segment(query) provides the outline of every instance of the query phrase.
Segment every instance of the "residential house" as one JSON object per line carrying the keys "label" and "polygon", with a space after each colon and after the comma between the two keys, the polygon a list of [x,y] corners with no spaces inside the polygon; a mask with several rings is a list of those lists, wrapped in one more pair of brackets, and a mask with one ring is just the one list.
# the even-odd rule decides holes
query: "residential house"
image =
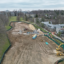
{"label": "residential house", "polygon": [[49,24],[49,21],[45,22],[42,22],[47,30],[49,30],[49,31],[58,33],[63,27],[64,29],[64,24]]}
{"label": "residential house", "polygon": [[15,13],[13,12],[11,12],[11,16],[15,16]]}
{"label": "residential house", "polygon": [[35,14],[31,13],[26,13],[26,16],[29,17],[30,17],[30,16],[34,18],[35,16]]}

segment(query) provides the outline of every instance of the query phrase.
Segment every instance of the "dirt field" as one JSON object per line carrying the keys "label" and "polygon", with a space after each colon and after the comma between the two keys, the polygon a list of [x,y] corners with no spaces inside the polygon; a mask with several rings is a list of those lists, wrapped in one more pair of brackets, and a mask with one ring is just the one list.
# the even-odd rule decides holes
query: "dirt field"
{"label": "dirt field", "polygon": [[[22,23],[17,23],[16,21],[15,26],[12,30],[8,31],[8,35],[12,44],[12,46],[8,52],[6,54],[2,63],[3,64],[54,64],[54,62],[55,62],[62,57],[57,57],[55,53],[55,50],[57,46],[56,44],[45,36],[36,36],[38,37],[34,40],[32,39],[32,35],[31,34],[29,35],[18,34],[18,33],[21,28],[22,31],[24,27],[25,29],[25,27],[29,29],[29,30],[28,30],[25,32],[29,31],[33,32],[32,31],[31,29],[30,31],[28,24]],[[49,44],[50,45],[46,45],[45,42],[48,42]]]}

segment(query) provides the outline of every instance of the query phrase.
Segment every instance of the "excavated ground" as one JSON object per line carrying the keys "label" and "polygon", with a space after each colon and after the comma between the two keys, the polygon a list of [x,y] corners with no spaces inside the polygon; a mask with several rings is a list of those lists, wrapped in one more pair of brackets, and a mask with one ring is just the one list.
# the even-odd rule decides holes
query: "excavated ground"
{"label": "excavated ground", "polygon": [[[8,30],[8,35],[11,42],[12,46],[6,54],[3,60],[2,64],[54,64],[54,62],[55,62],[59,59],[61,58],[59,57],[57,57],[55,53],[55,50],[57,46],[54,42],[45,36],[36,36],[38,37],[34,40],[32,39],[32,35],[25,35],[16,33],[21,29],[22,31],[24,27],[25,28],[28,28],[29,30],[28,30],[25,32],[31,31],[33,31],[29,29],[29,28],[28,24],[24,23],[20,23],[16,22],[13,24],[14,23],[10,24],[13,26],[15,24],[15,28],[14,26],[13,29],[9,31]],[[48,42],[49,44],[50,45],[46,45],[45,42]]]}

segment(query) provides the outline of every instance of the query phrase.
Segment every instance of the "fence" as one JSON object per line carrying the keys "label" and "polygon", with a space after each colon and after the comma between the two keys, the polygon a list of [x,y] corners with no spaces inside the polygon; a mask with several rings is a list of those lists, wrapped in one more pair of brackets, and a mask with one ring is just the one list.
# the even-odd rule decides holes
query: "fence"
{"label": "fence", "polygon": [[63,44],[64,42],[64,41],[61,40],[61,39],[54,37],[53,38],[58,40],[62,42]]}
{"label": "fence", "polygon": [[[2,59],[1,57],[0,64],[1,64],[2,61],[6,53],[10,48],[11,47],[11,43],[9,39],[8,40],[10,44],[10,45],[3,54]],[[7,37],[8,37],[8,36],[7,35]]]}
{"label": "fence", "polygon": [[43,35],[46,36],[53,41],[58,45],[60,45],[60,44],[51,38],[47,35]]}

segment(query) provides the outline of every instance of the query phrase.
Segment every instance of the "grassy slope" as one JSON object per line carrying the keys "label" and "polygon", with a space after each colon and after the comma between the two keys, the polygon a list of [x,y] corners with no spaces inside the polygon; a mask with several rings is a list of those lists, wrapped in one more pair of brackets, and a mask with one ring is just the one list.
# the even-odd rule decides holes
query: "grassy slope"
{"label": "grassy slope", "polygon": [[[7,26],[5,26],[7,30],[11,28],[11,26],[9,26],[10,22],[15,21],[17,21],[17,16],[12,16],[9,18],[9,22]],[[20,18],[20,21],[24,21],[23,18]]]}
{"label": "grassy slope", "polygon": [[7,30],[11,28],[11,26],[9,26],[10,22],[12,21],[16,21],[16,16],[13,16],[9,18],[9,22],[7,26],[5,26]]}
{"label": "grassy slope", "polygon": [[60,43],[64,43],[60,41],[61,40],[55,39],[53,40],[55,40],[59,43],[62,44]]}
{"label": "grassy slope", "polygon": [[46,32],[47,32],[47,31],[40,27],[35,24],[33,25],[38,29],[39,27],[41,31]]}
{"label": "grassy slope", "polygon": [[[59,40],[54,38],[51,39],[53,39],[57,42],[61,44],[62,43],[64,43]],[[51,36],[54,37],[54,35]]]}
{"label": "grassy slope", "polygon": [[9,19],[10,23],[12,21],[16,21],[17,16],[16,18],[16,16],[11,16]]}
{"label": "grassy slope", "polygon": [[20,21],[24,21],[22,17],[21,16]]}
{"label": "grassy slope", "polygon": [[[6,35],[4,34],[5,35],[1,35],[0,38],[1,39],[0,44],[0,61],[2,57],[2,56],[7,48],[8,48],[10,44]],[[2,37],[1,38],[1,36],[2,36]]]}

